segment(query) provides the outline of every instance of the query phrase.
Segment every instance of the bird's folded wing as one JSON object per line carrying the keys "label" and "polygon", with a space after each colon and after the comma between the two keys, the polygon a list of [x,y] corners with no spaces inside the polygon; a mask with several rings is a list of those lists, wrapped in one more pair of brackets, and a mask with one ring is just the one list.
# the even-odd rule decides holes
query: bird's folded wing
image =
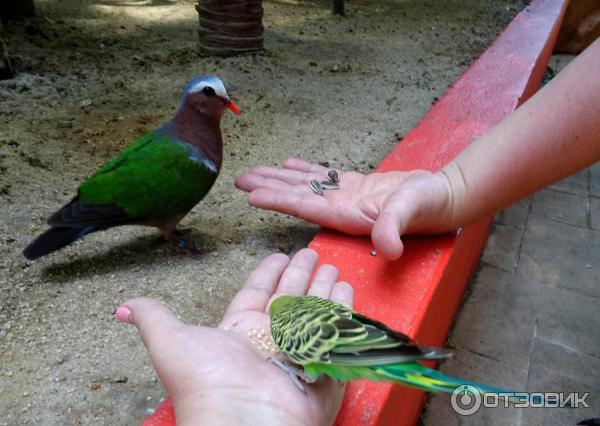
{"label": "bird's folded wing", "polygon": [[92,226],[99,230],[106,227],[132,223],[132,219],[127,215],[123,209],[113,204],[90,204],[83,202],[77,195],[73,200],[51,216],[48,220],[48,224],[54,227],[77,227]]}
{"label": "bird's folded wing", "polygon": [[131,223],[147,220],[164,219],[186,213],[207,193],[216,178],[216,173],[191,158],[191,151],[187,144],[172,139],[169,135],[151,132],[141,137],[120,155],[100,168],[96,173],[83,183],[79,189],[79,205],[74,206],[69,212],[62,212],[59,216],[70,216],[82,221],[105,221],[109,225],[126,222]]}

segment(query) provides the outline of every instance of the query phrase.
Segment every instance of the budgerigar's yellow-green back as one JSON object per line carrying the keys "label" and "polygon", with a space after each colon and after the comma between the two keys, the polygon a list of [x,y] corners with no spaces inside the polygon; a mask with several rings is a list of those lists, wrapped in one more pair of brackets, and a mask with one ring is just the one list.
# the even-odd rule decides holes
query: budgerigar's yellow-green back
{"label": "budgerigar's yellow-green back", "polygon": [[291,361],[302,366],[306,375],[314,379],[322,375],[343,381],[362,379],[390,381],[400,383],[432,392],[437,391],[451,392],[458,386],[468,384],[474,386],[482,392],[511,392],[505,390],[450,377],[422,365],[417,361],[426,360],[441,360],[450,357],[451,353],[447,349],[418,346],[405,335],[391,329],[379,322],[359,314],[338,303],[313,296],[294,296],[284,295],[273,301],[270,308],[272,337],[282,353]]}

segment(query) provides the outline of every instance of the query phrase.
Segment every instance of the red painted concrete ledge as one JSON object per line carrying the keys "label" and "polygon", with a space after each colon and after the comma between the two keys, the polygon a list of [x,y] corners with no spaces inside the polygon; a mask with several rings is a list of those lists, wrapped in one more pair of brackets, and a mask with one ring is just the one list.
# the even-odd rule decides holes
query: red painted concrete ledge
{"label": "red painted concrete ledge", "polygon": [[[484,133],[537,91],[546,68],[568,0],[534,0],[507,27],[487,50],[447,92],[431,110],[382,162],[377,171],[421,169],[439,170],[480,135]],[[327,230],[322,230],[309,245],[320,254],[320,263],[332,263],[340,269],[341,279],[353,283],[356,291],[356,309],[405,333],[425,345],[444,345],[470,276],[477,263],[491,223],[489,219],[449,235],[406,239],[404,256],[398,262],[389,262],[371,254],[372,247],[369,238],[355,238]],[[425,398],[423,391],[382,383],[356,381],[348,386],[344,402],[336,423],[341,426],[388,425],[411,425],[416,423]],[[165,426],[175,424],[172,406],[167,399],[145,422],[143,426]]]}

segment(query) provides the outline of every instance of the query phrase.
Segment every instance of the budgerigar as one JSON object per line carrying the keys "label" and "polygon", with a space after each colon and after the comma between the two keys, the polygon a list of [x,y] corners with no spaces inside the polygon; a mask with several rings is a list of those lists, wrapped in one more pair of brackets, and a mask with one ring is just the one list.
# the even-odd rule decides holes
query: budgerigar
{"label": "budgerigar", "polygon": [[441,391],[451,392],[460,385],[470,385],[475,387],[481,392],[512,392],[501,389],[470,382],[448,376],[422,365],[419,361],[428,360],[442,360],[451,356],[451,352],[442,348],[420,347],[415,344],[405,335],[390,329],[381,323],[359,314],[338,303],[313,296],[292,296],[284,295],[273,301],[270,307],[270,322],[273,340],[281,351],[291,362],[302,367],[303,371],[297,373],[293,368],[289,368],[277,361],[276,363],[288,371],[294,381],[298,383],[296,375],[309,382],[313,381],[324,375],[340,381],[348,381],[356,379],[366,379],[378,381],[389,381],[414,387],[431,392]]}

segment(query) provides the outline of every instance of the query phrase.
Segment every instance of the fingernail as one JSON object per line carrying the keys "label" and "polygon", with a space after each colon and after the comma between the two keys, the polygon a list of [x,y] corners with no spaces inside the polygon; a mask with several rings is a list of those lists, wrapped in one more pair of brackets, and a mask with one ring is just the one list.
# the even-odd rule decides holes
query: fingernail
{"label": "fingernail", "polygon": [[118,321],[125,323],[131,323],[131,315],[132,313],[130,309],[126,307],[122,306],[118,308],[117,307],[115,314],[116,317]]}

